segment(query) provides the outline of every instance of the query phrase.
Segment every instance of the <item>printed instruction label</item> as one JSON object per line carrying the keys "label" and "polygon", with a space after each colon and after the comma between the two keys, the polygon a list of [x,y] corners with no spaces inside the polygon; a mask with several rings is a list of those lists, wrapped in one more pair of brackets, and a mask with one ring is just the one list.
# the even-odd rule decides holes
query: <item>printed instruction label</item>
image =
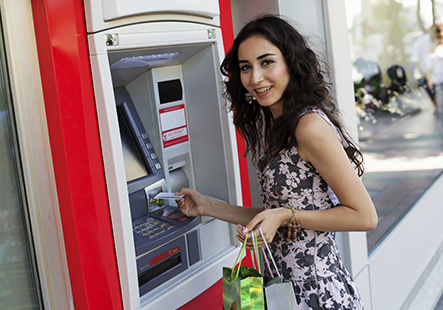
{"label": "printed instruction label", "polygon": [[163,146],[164,148],[168,147],[185,142],[189,140],[185,110],[185,105],[183,104],[172,106],[173,107],[164,108],[159,110],[161,132],[162,136]]}

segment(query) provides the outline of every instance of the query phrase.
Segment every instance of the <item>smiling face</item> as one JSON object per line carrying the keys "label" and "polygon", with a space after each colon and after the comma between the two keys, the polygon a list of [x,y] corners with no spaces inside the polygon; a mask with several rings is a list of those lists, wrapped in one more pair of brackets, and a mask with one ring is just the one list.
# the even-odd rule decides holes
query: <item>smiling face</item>
{"label": "smiling face", "polygon": [[240,70],[240,77],[243,85],[257,100],[261,106],[270,108],[272,115],[276,118],[282,114],[283,110],[283,105],[282,96],[290,80],[290,75],[284,58],[281,52],[273,43],[261,36],[256,35],[248,38],[239,45],[238,51],[238,55]]}

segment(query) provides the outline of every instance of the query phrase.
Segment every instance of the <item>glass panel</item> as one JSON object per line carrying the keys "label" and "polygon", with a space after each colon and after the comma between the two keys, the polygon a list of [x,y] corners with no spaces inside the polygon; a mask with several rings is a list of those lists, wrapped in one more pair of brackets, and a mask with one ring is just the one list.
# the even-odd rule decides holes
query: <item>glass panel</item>
{"label": "glass panel", "polygon": [[[423,76],[412,56],[415,42],[426,34],[437,16],[443,12],[442,2],[427,0],[346,0],[346,8],[348,27],[350,35],[356,107],[359,123],[359,134],[360,146],[366,161],[366,170],[363,180],[375,203],[379,217],[379,225],[375,231],[368,233],[368,246],[371,251],[392,229],[443,171],[443,137],[442,116],[436,113],[435,106],[422,81]],[[423,55],[428,55],[432,51],[430,47]]]}
{"label": "glass panel", "polygon": [[42,309],[37,282],[37,274],[32,246],[29,233],[30,232],[26,214],[26,202],[24,198],[24,190],[18,153],[17,139],[14,129],[9,83],[7,79],[7,70],[2,33],[2,29],[0,27],[0,54],[1,58],[0,83],[0,199],[0,308],[9,310],[22,309]]}

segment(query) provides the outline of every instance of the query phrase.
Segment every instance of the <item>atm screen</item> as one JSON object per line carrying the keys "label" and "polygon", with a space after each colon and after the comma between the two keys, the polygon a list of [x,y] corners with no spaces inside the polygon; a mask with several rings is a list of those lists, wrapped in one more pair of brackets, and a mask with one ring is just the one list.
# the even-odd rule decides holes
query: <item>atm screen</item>
{"label": "atm screen", "polygon": [[124,87],[114,88],[117,116],[123,154],[123,158],[126,176],[126,181],[128,188],[128,192],[130,195],[138,191],[143,190],[148,186],[157,182],[164,178],[164,173],[150,141],[149,137],[142,124],[140,118],[129,94]]}
{"label": "atm screen", "polygon": [[130,130],[127,118],[123,114],[124,112],[123,107],[117,109],[118,113],[118,119],[121,137],[123,153],[126,175],[126,180],[127,182],[152,174],[149,170],[142,157],[141,152],[138,146],[134,140],[136,139]]}

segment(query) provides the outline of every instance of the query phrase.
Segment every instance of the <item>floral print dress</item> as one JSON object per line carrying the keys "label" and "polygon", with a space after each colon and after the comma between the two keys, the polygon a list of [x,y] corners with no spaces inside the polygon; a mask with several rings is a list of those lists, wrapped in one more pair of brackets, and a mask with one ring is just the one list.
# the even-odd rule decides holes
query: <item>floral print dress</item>
{"label": "floral print dress", "polygon": [[[289,243],[285,241],[282,227],[277,232],[270,247],[278,267],[281,271],[284,279],[292,281],[299,309],[335,309],[339,310],[352,309],[363,309],[359,294],[353,280],[341,261],[335,239],[335,233],[302,229],[298,236],[298,241]],[[311,164],[303,160],[299,155],[295,146],[289,149],[284,150],[265,166],[261,160],[257,163],[257,173],[261,195],[266,209],[280,207],[284,204],[293,206],[297,209],[308,210],[325,210],[333,207],[335,196],[325,181]],[[338,134],[343,145],[347,144],[337,129],[329,120],[324,113],[319,110],[310,109],[304,113],[317,113],[325,119]]]}

